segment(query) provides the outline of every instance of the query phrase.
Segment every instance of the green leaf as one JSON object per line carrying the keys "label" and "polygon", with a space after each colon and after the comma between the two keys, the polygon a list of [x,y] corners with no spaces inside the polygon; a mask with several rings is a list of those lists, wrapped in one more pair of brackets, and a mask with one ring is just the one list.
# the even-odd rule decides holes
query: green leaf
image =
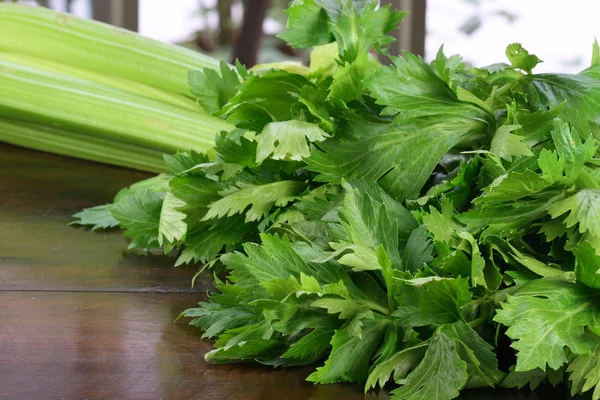
{"label": "green leaf", "polygon": [[272,158],[278,160],[294,160],[299,161],[310,156],[310,150],[307,142],[321,142],[330,136],[316,125],[311,123],[293,120],[284,122],[274,122],[267,124],[257,138],[256,163],[260,164],[268,157],[272,155]]}
{"label": "green leaf", "polygon": [[370,69],[368,63],[369,59],[367,54],[361,52],[352,63],[346,62],[338,67],[337,71],[333,76],[333,80],[328,97],[328,99],[338,99],[345,103],[355,100],[361,100],[364,92],[364,86],[363,81]]}
{"label": "green leaf", "polygon": [[479,285],[492,290],[496,289],[501,282],[502,278],[496,267],[486,262],[480,251],[479,246],[475,238],[469,232],[463,231],[458,231],[456,235],[468,243],[468,247],[463,250],[470,251],[471,255],[471,285],[474,287]]}
{"label": "green leaf", "polygon": [[293,358],[302,361],[307,364],[314,362],[324,356],[331,346],[330,343],[334,334],[334,331],[321,329],[314,329],[309,333],[290,346],[290,348],[281,356],[284,358]]}
{"label": "green leaf", "polygon": [[362,0],[358,1],[344,0],[319,0],[318,2],[326,11],[329,17],[329,29],[333,34],[340,48],[340,51],[348,57],[348,53],[353,54],[367,53],[372,48],[377,48],[391,43],[394,39],[385,35],[394,30],[407,13],[402,11],[392,10],[390,6],[378,8],[378,2],[374,0]]}
{"label": "green leaf", "polygon": [[286,30],[278,35],[279,38],[287,42],[288,45],[295,48],[309,48],[315,46],[324,45],[333,41],[333,37],[329,31],[327,14],[318,4],[315,0],[294,0],[286,12],[288,15]]}
{"label": "green leaf", "polygon": [[384,66],[373,75],[368,78],[365,84],[379,103],[388,107],[389,112],[383,111],[389,115],[397,114],[399,109],[402,119],[409,119],[419,116],[429,116],[443,114],[447,117],[452,116],[470,116],[484,120],[488,118],[487,113],[472,104],[460,101],[454,91],[426,64],[422,58],[409,52],[403,52],[404,57],[393,57],[394,67]]}
{"label": "green leaf", "polygon": [[334,132],[334,119],[330,114],[330,107],[326,100],[328,92],[320,87],[306,86],[301,89],[300,94],[297,99],[316,120],[315,123],[318,123],[320,128],[321,128],[329,134]]}
{"label": "green leaf", "polygon": [[414,369],[423,358],[428,344],[423,342],[419,344],[399,351],[383,361],[376,364],[369,374],[365,387],[366,391],[379,385],[382,389],[391,377],[396,382],[406,377],[410,371]]}
{"label": "green leaf", "polygon": [[566,122],[556,119],[554,122],[554,129],[552,132],[552,138],[557,152],[559,156],[559,165],[564,165],[564,180],[566,185],[572,184],[579,176],[585,163],[592,159],[597,149],[595,142],[591,136],[588,134],[584,143],[576,130],[570,128]]}
{"label": "green leaf", "polygon": [[368,375],[370,361],[378,346],[385,332],[388,323],[387,319],[371,314],[376,318],[372,319],[365,319],[361,337],[357,337],[350,332],[351,328],[351,324],[347,324],[341,329],[336,331],[331,341],[332,351],[324,366],[317,368],[317,371],[308,376],[307,380],[316,383],[353,382],[362,382],[366,380]]}
{"label": "green leaf", "polygon": [[440,268],[454,276],[468,278],[471,276],[472,262],[468,258],[464,251],[460,250],[453,250],[444,255],[440,254],[440,257],[436,260]]}
{"label": "green leaf", "polygon": [[191,92],[197,99],[201,106],[208,112],[212,114],[222,109],[225,104],[235,95],[241,83],[240,77],[236,69],[229,67],[226,62],[221,61],[220,66],[220,73],[212,68],[205,68],[201,71],[197,70],[189,70],[188,77]]}
{"label": "green leaf", "polygon": [[262,243],[260,246],[252,243],[245,243],[243,247],[247,255],[237,252],[230,253],[223,255],[221,259],[231,272],[230,280],[240,287],[246,287],[259,290],[261,286],[270,281],[281,279],[287,280],[291,276],[299,280],[301,273],[317,278],[321,284],[334,284],[345,278],[345,273],[342,267],[329,264],[325,267],[317,264],[307,263],[295,250],[287,237],[281,238],[277,236],[261,234]]}
{"label": "green leaf", "polygon": [[519,80],[526,95],[531,111],[540,110],[550,110],[556,107],[563,106],[561,118],[569,122],[580,132],[587,132],[589,128],[588,120],[596,120],[600,115],[600,85],[599,74],[593,69],[589,69],[580,74],[575,75],[567,74],[541,74],[529,75]]}
{"label": "green leaf", "polygon": [[363,315],[366,310],[360,305],[356,302],[348,299],[334,298],[321,298],[311,303],[311,307],[322,308],[326,309],[328,314],[339,314],[339,319],[351,319],[359,314]]}
{"label": "green leaf", "polygon": [[585,286],[565,282],[537,279],[525,284],[514,296],[510,296],[497,312],[494,320],[508,327],[507,334],[513,341],[512,347],[518,351],[516,371],[526,371],[538,368],[545,370],[547,366],[553,369],[557,369],[567,362],[565,347],[575,354],[585,354],[593,349],[593,343],[585,331],[587,327],[598,329],[597,315],[598,309],[594,297]]}
{"label": "green leaf", "polygon": [[413,201],[409,201],[408,204],[416,203],[421,206],[441,200],[442,208],[447,207],[447,214],[453,214],[454,208],[461,208],[472,198],[472,191],[476,187],[480,171],[480,162],[476,157],[464,163],[461,163],[457,168],[453,168],[443,177],[441,182],[429,188],[426,193],[419,198]]}
{"label": "green leaf", "polygon": [[600,289],[600,256],[597,255],[596,250],[590,242],[586,241],[579,244],[573,251],[576,258],[576,263],[575,272],[577,281],[589,287],[596,289]]}
{"label": "green leaf", "polygon": [[581,394],[593,388],[595,388],[591,399],[596,400],[600,399],[600,363],[598,362],[600,358],[600,348],[596,347],[594,351],[586,354],[578,355],[569,365],[567,369],[571,383],[571,396]]}
{"label": "green leaf", "polygon": [[482,207],[519,200],[532,195],[536,194],[549,187],[552,184],[538,174],[529,170],[522,172],[513,172],[502,175],[494,180],[490,185],[485,188],[483,195],[474,200],[474,203]]}
{"label": "green leaf", "polygon": [[192,262],[198,262],[205,263],[217,257],[223,249],[232,250],[236,244],[240,243],[252,228],[252,225],[244,224],[241,218],[232,217],[220,219],[213,224],[206,224],[199,226],[197,230],[191,231],[186,235],[185,246],[174,266],[178,266]]}
{"label": "green leaf", "polygon": [[510,162],[515,157],[523,156],[528,157],[533,155],[529,146],[524,142],[525,138],[511,133],[521,127],[518,125],[505,125],[497,128],[492,140],[490,148],[490,152],[495,155]]}
{"label": "green leaf", "polygon": [[132,240],[129,247],[132,248],[152,248],[158,246],[159,224],[163,201],[161,197],[149,189],[142,189],[130,192],[116,203],[108,206],[109,213],[119,222],[121,227],[125,229],[124,235]]}
{"label": "green leaf", "polygon": [[521,231],[528,227],[535,221],[548,213],[547,209],[562,198],[562,193],[554,196],[542,197],[525,202],[520,202],[514,205],[501,205],[493,207],[489,207],[482,210],[473,209],[456,216],[460,223],[466,224],[469,231],[477,231],[482,230],[479,240],[483,240],[489,236],[498,235],[502,237],[508,237],[519,236]]}
{"label": "green leaf", "polygon": [[541,223],[540,233],[544,234],[547,242],[551,242],[555,239],[563,236],[571,232],[575,229],[567,228],[564,224],[564,218],[561,217]]}
{"label": "green leaf", "polygon": [[247,131],[238,129],[228,132],[222,132],[216,136],[215,143],[215,150],[222,162],[226,163],[237,164],[246,167],[253,168],[257,166],[256,161],[257,143],[248,139],[244,135]]}
{"label": "green leaf", "polygon": [[379,102],[388,106],[388,113],[402,111],[393,125],[381,132],[376,132],[352,141],[327,141],[319,146],[324,152],[314,152],[307,161],[309,170],[322,173],[315,180],[340,184],[342,179],[378,181],[384,190],[400,200],[417,197],[420,190],[443,155],[456,145],[471,136],[484,134],[491,123],[489,114],[472,104],[459,101],[453,91],[419,57],[406,53],[406,59],[395,58],[396,67],[384,67],[367,80],[367,85]]}
{"label": "green leaf", "polygon": [[575,282],[575,278],[573,273],[569,271],[563,271],[557,268],[554,268],[535,258],[521,252],[509,243],[514,259],[528,269],[538,275],[544,277],[565,280],[563,281]]}
{"label": "green leaf", "polygon": [[337,43],[333,42],[325,45],[315,46],[310,53],[310,60],[309,67],[311,74],[319,75],[322,78],[333,76],[338,68],[337,60],[338,58],[339,48]]}
{"label": "green leaf", "polygon": [[250,207],[246,212],[245,222],[257,221],[267,216],[272,207],[283,207],[301,193],[306,187],[305,183],[297,181],[287,181],[282,181],[270,183],[262,185],[250,185],[238,183],[238,186],[230,188],[231,192],[218,201],[212,203],[208,206],[209,210],[203,220],[209,220],[215,218],[229,217],[243,212]]}
{"label": "green leaf", "polygon": [[432,325],[436,326],[457,321],[462,319],[460,308],[471,300],[468,281],[461,278],[454,279],[434,277],[404,280],[402,286],[396,291],[400,294],[396,297],[398,308],[392,315],[399,318],[401,323],[408,327]]}
{"label": "green leaf", "polygon": [[477,387],[488,386],[493,387],[503,378],[503,374],[498,370],[498,362],[493,351],[494,347],[483,339],[470,325],[462,321],[441,326],[439,330],[449,337],[455,340],[460,356],[467,364],[467,370],[470,376],[468,386],[471,387]]}
{"label": "green leaf", "polygon": [[398,382],[403,385],[391,392],[391,400],[450,400],[456,398],[468,380],[467,365],[459,356],[456,342],[439,329],[431,339],[425,356],[416,368],[404,379]]}
{"label": "green leaf", "polygon": [[189,153],[182,152],[178,152],[174,155],[166,154],[163,155],[164,162],[168,169],[170,174],[174,175],[178,175],[183,173],[199,164],[208,162],[208,158],[206,155],[202,154],[193,151]]}
{"label": "green leaf", "polygon": [[503,381],[501,382],[500,387],[507,388],[515,388],[520,389],[525,386],[529,385],[530,390],[534,390],[545,380],[547,376],[546,372],[538,368],[527,371],[515,371],[513,366],[511,366],[510,371]]}
{"label": "green leaf", "polygon": [[158,241],[161,246],[166,243],[173,243],[183,240],[187,231],[187,225],[185,222],[186,214],[177,210],[187,204],[184,201],[178,198],[171,192],[167,192],[164,198],[160,215],[158,231]]}
{"label": "green leaf", "polygon": [[[356,270],[401,269],[403,264],[398,251],[400,234],[397,223],[393,223],[390,217],[402,212],[403,207],[380,193],[376,189],[360,184],[354,186],[344,182],[343,186],[346,192],[343,206],[339,215],[340,223],[347,235],[345,239],[330,245],[335,251],[318,258],[317,262],[324,262],[344,254],[337,262],[351,266]],[[379,262],[380,250],[385,253],[384,259],[389,260],[390,264]],[[387,213],[387,207],[388,203],[395,212]],[[376,199],[372,198],[371,193]]]}
{"label": "green leaf", "polygon": [[508,45],[505,52],[507,57],[511,63],[512,67],[521,69],[530,74],[531,74],[533,68],[542,61],[535,55],[531,54],[518,43],[515,43]]}
{"label": "green leaf", "polygon": [[432,233],[436,241],[441,241],[445,242],[449,241],[453,238],[456,231],[462,228],[462,226],[454,220],[453,210],[449,204],[445,203],[442,207],[442,211],[441,213],[436,209],[430,205],[429,212],[423,216],[423,221],[428,231]]}
{"label": "green leaf", "polygon": [[193,318],[188,324],[201,328],[205,331],[202,336],[204,338],[214,338],[227,330],[258,322],[258,316],[247,309],[240,307],[233,307],[213,302],[199,303],[199,307],[188,309],[182,312],[181,317]]}
{"label": "green leaf", "polygon": [[409,237],[402,255],[402,262],[404,270],[415,272],[421,269],[431,260],[433,251],[433,243],[429,238],[427,232],[427,228],[423,225],[413,231]]}
{"label": "green leaf", "polygon": [[567,198],[549,206],[548,210],[553,219],[568,213],[564,221],[565,226],[569,228],[578,224],[579,228],[579,232],[583,233],[588,232],[593,236],[600,237],[600,189],[584,189],[579,191],[575,194]]}
{"label": "green leaf", "polygon": [[520,135],[525,138],[525,142],[532,146],[534,146],[547,141],[551,136],[551,132],[554,127],[554,119],[560,116],[564,109],[565,103],[562,103],[553,107],[549,110],[546,108],[536,110],[532,112],[526,109],[515,107],[514,118],[515,119],[514,123],[520,125]]}
{"label": "green leaf", "polygon": [[479,120],[458,117],[450,118],[440,116],[415,119],[404,124],[390,126],[387,130],[353,142],[343,142],[327,141],[319,146],[325,151],[312,152],[311,157],[307,159],[307,169],[321,173],[314,179],[321,182],[340,183],[342,179],[353,180],[364,179],[368,181],[378,181],[384,190],[400,200],[418,197],[419,192],[440,159],[447,151],[469,136],[485,131],[486,125]]}
{"label": "green leaf", "polygon": [[407,209],[402,203],[393,198],[382,189],[380,185],[376,184],[370,184],[366,181],[353,181],[351,185],[361,192],[368,196],[373,200],[385,206],[386,213],[390,221],[398,221],[399,240],[401,243],[408,240],[409,235],[419,226],[419,224],[416,219]]}
{"label": "green leaf", "polygon": [[259,131],[269,122],[295,119],[294,107],[298,105],[297,98],[305,86],[313,86],[306,77],[280,70],[271,70],[259,76],[257,75],[250,76],[240,87],[237,93],[216,115],[221,117],[241,128]]}
{"label": "green leaf", "polygon": [[357,54],[366,53],[372,48],[381,48],[394,40],[385,34],[394,30],[407,12],[392,10],[389,6],[378,8],[378,2],[374,0],[362,0],[358,1],[342,0],[295,0],[287,11],[289,17],[286,31],[278,36],[293,47],[310,47],[331,42],[335,39],[341,52],[348,61],[353,61]]}
{"label": "green leaf", "polygon": [[366,246],[374,250],[381,245],[386,250],[387,254],[398,267],[401,261],[398,252],[398,225],[394,224],[387,213],[387,208],[385,204],[380,204],[365,192],[361,193],[360,189],[352,187],[347,184],[343,184],[346,191],[344,203],[340,216],[340,222],[346,231],[350,240],[354,243]]}
{"label": "green leaf", "polygon": [[455,55],[450,57],[446,57],[444,53],[444,47],[445,46],[441,45],[436,54],[436,60],[432,63],[436,73],[441,79],[449,85],[451,85],[453,79],[458,72],[464,68],[465,68],[465,64],[462,59],[459,55]]}
{"label": "green leaf", "polygon": [[592,52],[592,57],[591,64],[592,66],[596,65],[600,65],[600,47],[596,38],[594,41]]}
{"label": "green leaf", "polygon": [[108,205],[94,206],[96,207],[87,208],[73,215],[77,220],[71,222],[70,225],[75,225],[90,226],[92,230],[105,229],[113,228],[119,226],[119,222],[109,213]]}
{"label": "green leaf", "polygon": [[247,360],[258,361],[266,359],[270,359],[278,356],[285,347],[280,341],[273,339],[253,338],[225,347],[218,348],[207,353],[206,352],[205,358],[207,361],[214,360],[215,363],[225,363],[237,360]]}
{"label": "green leaf", "polygon": [[[310,306],[314,299],[325,294],[321,292],[313,293],[300,289],[295,277],[286,279],[276,279],[262,284],[270,298],[260,298],[253,304],[262,308],[264,317],[275,331],[288,337],[292,341],[298,338],[298,334],[305,332],[310,329],[336,330],[344,323],[332,315],[328,315],[325,311]],[[302,360],[296,360],[296,364]]]}
{"label": "green leaf", "polygon": [[208,210],[209,204],[220,199],[219,192],[225,188],[224,184],[207,178],[199,174],[191,174],[177,176],[171,179],[169,183],[169,191],[177,198],[182,200],[185,204],[178,209],[182,212],[187,215],[186,222],[190,231],[196,230],[199,225],[204,225],[200,221],[205,215]]}

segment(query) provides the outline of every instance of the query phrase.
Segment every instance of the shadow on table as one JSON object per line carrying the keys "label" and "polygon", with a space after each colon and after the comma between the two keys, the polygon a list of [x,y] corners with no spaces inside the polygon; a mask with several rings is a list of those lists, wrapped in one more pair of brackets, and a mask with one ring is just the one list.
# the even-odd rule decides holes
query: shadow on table
{"label": "shadow on table", "polygon": [[523,389],[519,391],[515,390],[497,389],[477,389],[464,391],[459,398],[461,400],[561,400],[576,399],[583,400],[592,399],[591,392],[589,392],[583,396],[579,396],[571,397],[568,388],[564,386],[554,387],[547,385],[539,387],[533,392],[527,389]]}

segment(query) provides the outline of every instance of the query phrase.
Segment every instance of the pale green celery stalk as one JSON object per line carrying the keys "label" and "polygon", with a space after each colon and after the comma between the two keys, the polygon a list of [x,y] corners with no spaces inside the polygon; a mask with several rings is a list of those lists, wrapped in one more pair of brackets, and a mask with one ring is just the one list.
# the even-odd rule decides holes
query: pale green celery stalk
{"label": "pale green celery stalk", "polygon": [[5,142],[38,150],[69,156],[76,153],[79,158],[146,171],[159,173],[165,171],[162,152],[155,150],[124,143],[115,144],[114,142],[98,137],[91,136],[78,132],[74,132],[45,125],[36,124],[23,121],[0,118],[0,136]]}
{"label": "pale green celery stalk", "polygon": [[[233,126],[218,118],[151,100],[147,98],[130,94],[117,89],[71,77],[55,74],[0,60],[0,117],[23,120],[78,132],[112,141],[116,149],[122,144],[131,144],[166,153],[172,153],[178,150],[208,152],[213,148],[215,135],[222,130],[231,130]],[[72,156],[77,157],[81,156],[74,146]],[[0,130],[0,141],[4,133]],[[34,147],[31,142],[27,147]]]}
{"label": "pale green celery stalk", "polygon": [[0,2],[0,52],[19,53],[104,74],[139,82],[168,91],[191,96],[188,81],[188,71],[206,68],[218,69],[218,60],[181,47],[145,38],[135,33],[94,21],[79,18],[40,7],[35,7]]}
{"label": "pale green celery stalk", "polygon": [[169,92],[137,82],[115,76],[111,76],[55,62],[15,53],[0,53],[0,60],[42,71],[54,73],[82,79],[112,87],[133,94],[149,98],[163,103],[206,114],[205,110],[194,100],[186,96],[171,92]]}

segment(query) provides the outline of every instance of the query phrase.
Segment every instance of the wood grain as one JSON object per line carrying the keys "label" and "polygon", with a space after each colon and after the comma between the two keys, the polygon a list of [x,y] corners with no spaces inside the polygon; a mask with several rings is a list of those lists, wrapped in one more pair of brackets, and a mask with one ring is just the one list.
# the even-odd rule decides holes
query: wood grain
{"label": "wood grain", "polygon": [[185,294],[0,292],[0,302],[3,306],[0,312],[0,398],[27,399],[73,399],[77,398],[98,399],[277,399],[326,399],[331,393],[349,399],[363,399],[360,388],[354,385],[316,386],[303,381],[309,370],[272,370],[268,368],[245,365],[213,365],[203,362],[203,354],[211,349],[211,343],[200,338],[201,331],[182,322],[172,323],[179,313],[204,298],[200,295]]}
{"label": "wood grain", "polygon": [[117,191],[151,175],[145,173],[26,150],[8,145],[0,144],[0,235],[0,290],[150,291],[155,292],[203,292],[212,289],[211,279],[207,274],[196,281],[196,286],[192,291],[190,282],[198,266],[188,266],[174,269],[175,258],[155,255],[149,257],[126,250],[128,244],[119,231],[105,232],[93,232],[86,228],[68,226],[73,214],[84,208],[104,204],[111,201]]}

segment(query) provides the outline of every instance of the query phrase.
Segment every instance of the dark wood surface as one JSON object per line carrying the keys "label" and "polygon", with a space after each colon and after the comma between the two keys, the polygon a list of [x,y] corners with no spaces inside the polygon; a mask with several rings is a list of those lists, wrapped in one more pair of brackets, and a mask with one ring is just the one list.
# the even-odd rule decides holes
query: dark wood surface
{"label": "dark wood surface", "polygon": [[[167,257],[137,255],[126,251],[127,243],[118,232],[100,233],[68,226],[72,214],[83,208],[109,202],[119,189],[146,177],[143,173],[44,154],[0,144],[0,399],[185,399],[230,400],[311,399],[376,400],[389,398],[384,391],[363,394],[360,384],[314,385],[303,381],[313,368],[277,370],[255,364],[213,365],[204,361],[203,355],[211,349],[211,342],[201,339],[201,331],[175,319],[182,310],[196,305],[211,287],[209,276],[202,276],[193,290],[189,281],[196,271],[195,267],[172,268],[174,259]],[[466,391],[462,398],[472,400],[554,399],[567,398],[563,390],[546,390],[534,394],[510,391]]]}

